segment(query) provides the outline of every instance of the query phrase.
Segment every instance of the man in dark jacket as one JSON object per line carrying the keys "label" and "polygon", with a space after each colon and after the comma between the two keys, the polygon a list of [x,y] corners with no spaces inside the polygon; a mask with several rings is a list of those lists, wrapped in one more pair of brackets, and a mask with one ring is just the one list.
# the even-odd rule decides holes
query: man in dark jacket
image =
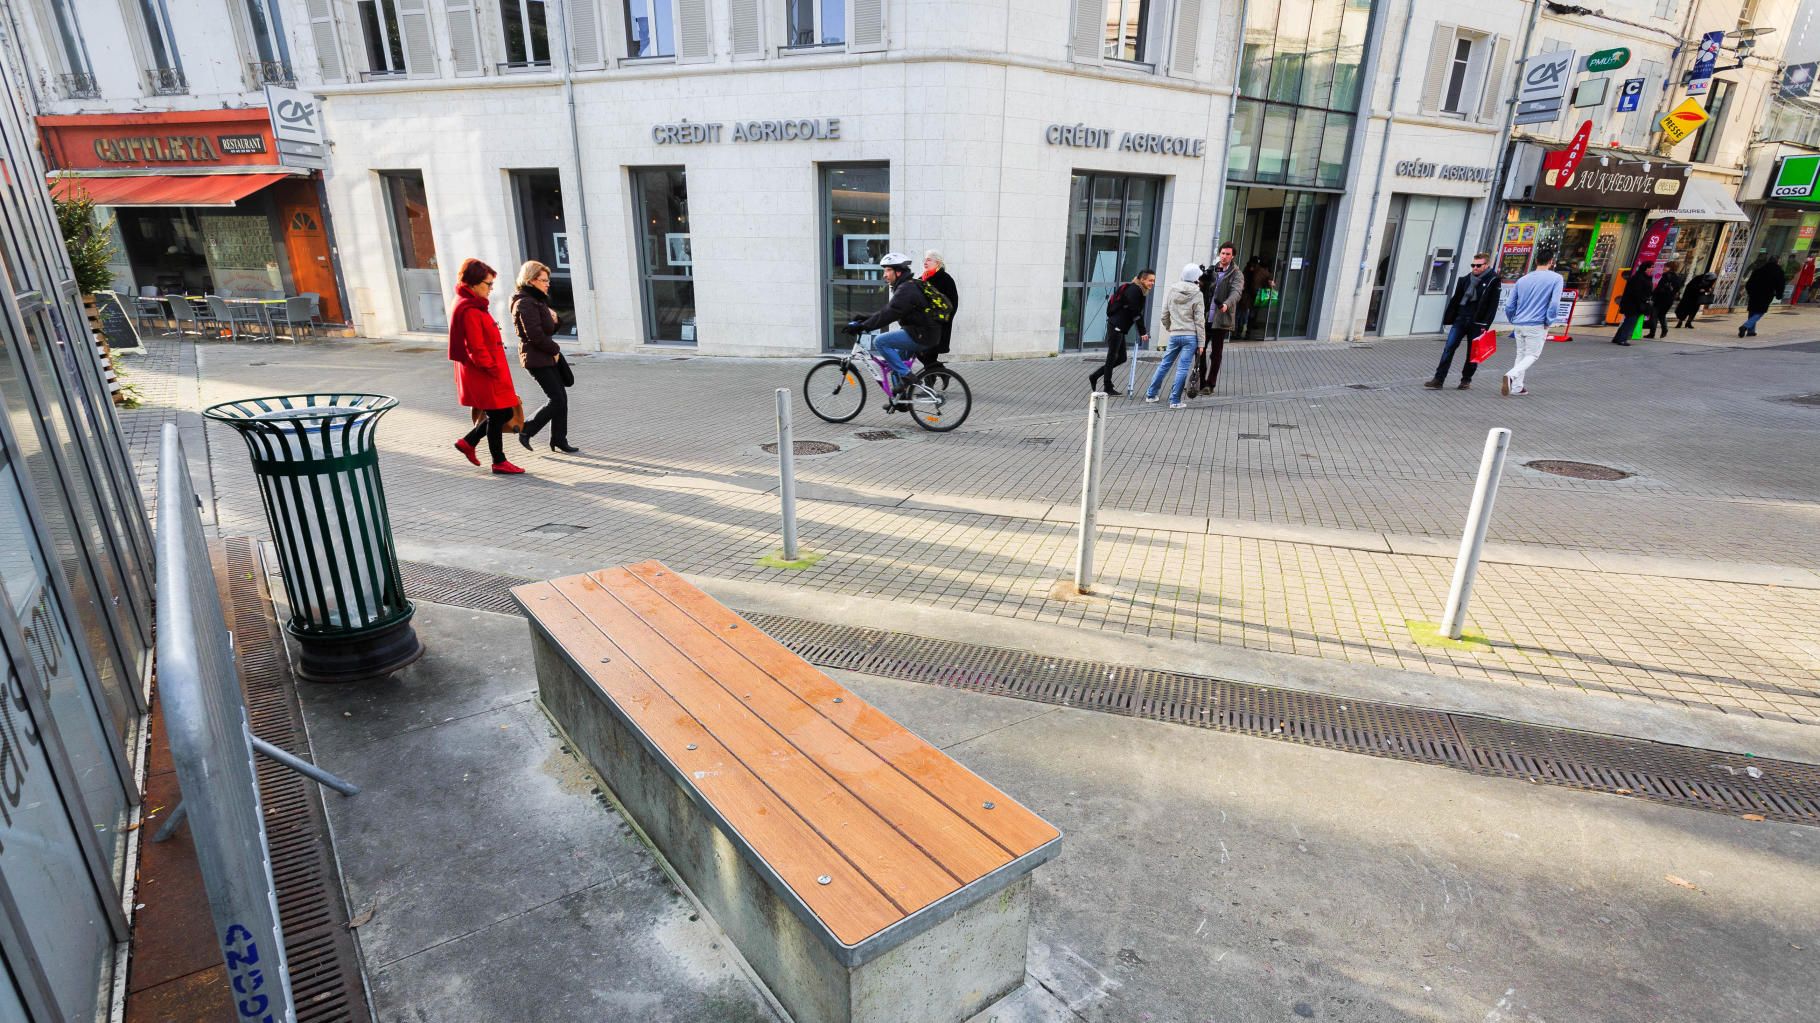
{"label": "man in dark jacket", "polygon": [[1756,336],[1756,325],[1767,312],[1773,302],[1780,297],[1787,283],[1786,273],[1775,259],[1765,258],[1751,273],[1744,284],[1747,297],[1747,318],[1739,328],[1739,337]]}
{"label": "man in dark jacket", "polygon": [[884,256],[879,264],[885,280],[892,290],[886,306],[866,319],[854,319],[846,325],[845,332],[854,336],[870,331],[879,330],[896,321],[900,328],[884,333],[874,340],[873,348],[885,358],[893,373],[894,394],[901,396],[908,392],[912,371],[909,364],[911,358],[926,358],[936,337],[935,324],[927,315],[922,283],[911,271],[911,256],[892,251]]}
{"label": "man in dark jacket", "polygon": [[1218,250],[1216,263],[1205,268],[1200,283],[1206,310],[1207,332],[1206,341],[1198,350],[1196,367],[1186,393],[1190,399],[1200,394],[1212,394],[1216,387],[1223,356],[1223,346],[1235,326],[1236,308],[1243,291],[1243,275],[1235,263],[1236,250],[1232,242],[1224,242]]}
{"label": "man in dark jacket", "polygon": [[1480,252],[1472,257],[1470,273],[1459,278],[1443,314],[1442,325],[1450,328],[1441,357],[1433,377],[1423,385],[1434,390],[1443,387],[1458,348],[1464,343],[1469,348],[1458,389],[1469,389],[1478,365],[1470,360],[1470,342],[1490,328],[1495,319],[1501,292],[1501,280],[1487,253]]}
{"label": "man in dark jacket", "polygon": [[1651,309],[1646,318],[1646,337],[1653,339],[1659,336],[1666,338],[1669,332],[1668,316],[1681,292],[1685,279],[1680,272],[1680,261],[1670,261],[1664,273],[1656,280],[1652,290]]}
{"label": "man in dark jacket", "polygon": [[[1104,364],[1089,375],[1090,389],[1117,396],[1121,394],[1114,385],[1113,370],[1126,361],[1127,335],[1134,324],[1143,324],[1146,300],[1155,283],[1155,272],[1145,267],[1128,282],[1120,284],[1109,297],[1107,303],[1106,336],[1107,352]],[[1140,344],[1147,344],[1150,339],[1146,329],[1140,326]]]}
{"label": "man in dark jacket", "polygon": [[1630,337],[1635,333],[1638,321],[1653,313],[1653,282],[1648,273],[1653,267],[1653,260],[1644,260],[1628,273],[1623,293],[1619,297],[1618,311],[1621,318],[1617,332],[1612,339],[1612,343],[1624,346],[1630,346]]}
{"label": "man in dark jacket", "polygon": [[938,365],[940,357],[949,353],[954,320],[954,316],[958,313],[958,289],[953,277],[946,271],[945,262],[940,252],[932,249],[926,251],[923,260],[923,280],[934,287],[948,298],[951,308],[948,322],[934,324],[939,336],[927,361],[927,368],[932,369]]}

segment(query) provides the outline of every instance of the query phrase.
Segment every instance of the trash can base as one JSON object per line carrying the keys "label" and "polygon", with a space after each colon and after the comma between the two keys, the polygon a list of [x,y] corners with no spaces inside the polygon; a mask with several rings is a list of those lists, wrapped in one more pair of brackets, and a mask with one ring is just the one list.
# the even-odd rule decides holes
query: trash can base
{"label": "trash can base", "polygon": [[300,655],[293,672],[299,679],[319,683],[345,683],[383,677],[402,669],[420,658],[424,651],[408,617],[374,631],[346,637],[309,637],[291,633],[297,642]]}

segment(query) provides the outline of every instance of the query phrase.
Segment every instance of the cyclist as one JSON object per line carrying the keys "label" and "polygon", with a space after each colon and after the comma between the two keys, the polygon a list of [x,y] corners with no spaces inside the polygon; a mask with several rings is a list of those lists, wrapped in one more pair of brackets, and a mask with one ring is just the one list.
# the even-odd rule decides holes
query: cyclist
{"label": "cyclist", "polygon": [[903,398],[909,393],[911,370],[908,359],[918,357],[927,362],[935,336],[934,323],[928,316],[922,285],[912,270],[912,257],[898,252],[889,252],[878,263],[891,290],[886,306],[868,318],[856,318],[845,325],[845,333],[855,336],[898,322],[899,329],[884,333],[874,340],[873,348],[885,358],[892,372],[894,397]]}

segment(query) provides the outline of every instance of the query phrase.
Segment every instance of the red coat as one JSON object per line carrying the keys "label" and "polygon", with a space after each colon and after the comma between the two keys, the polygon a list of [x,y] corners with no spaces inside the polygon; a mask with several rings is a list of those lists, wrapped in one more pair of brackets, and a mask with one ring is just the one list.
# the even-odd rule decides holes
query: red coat
{"label": "red coat", "polygon": [[505,354],[500,330],[488,311],[488,302],[463,285],[458,287],[458,298],[450,317],[449,358],[456,363],[455,374],[458,403],[464,407],[492,410],[514,407],[519,401]]}

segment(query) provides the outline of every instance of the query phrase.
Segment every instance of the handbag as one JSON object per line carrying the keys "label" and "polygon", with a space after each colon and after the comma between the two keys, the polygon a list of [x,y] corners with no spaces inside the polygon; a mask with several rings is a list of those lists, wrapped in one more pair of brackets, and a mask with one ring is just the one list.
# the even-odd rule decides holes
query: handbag
{"label": "handbag", "polygon": [[1274,287],[1267,286],[1258,289],[1254,298],[1254,306],[1267,307],[1275,304],[1279,298],[1279,291]]}
{"label": "handbag", "polygon": [[[520,433],[526,424],[522,402],[518,402],[513,406],[512,415],[502,427],[502,432],[509,433]],[[486,419],[486,411],[478,408],[471,408],[471,421],[477,425]]]}
{"label": "handbag", "polygon": [[566,359],[560,359],[556,364],[560,372],[559,376],[563,386],[566,388],[575,386],[575,378],[570,361]]}
{"label": "handbag", "polygon": [[1471,341],[1469,349],[1469,361],[1474,364],[1484,363],[1495,353],[1497,346],[1497,336],[1495,330],[1487,329]]}

